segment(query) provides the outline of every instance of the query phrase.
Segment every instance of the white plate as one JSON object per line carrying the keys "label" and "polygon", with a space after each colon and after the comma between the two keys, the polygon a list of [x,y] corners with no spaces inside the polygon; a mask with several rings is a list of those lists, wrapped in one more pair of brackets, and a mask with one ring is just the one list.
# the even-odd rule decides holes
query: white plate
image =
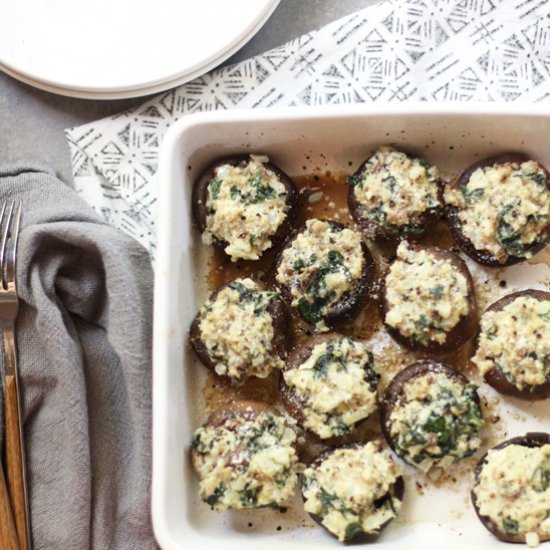
{"label": "white plate", "polygon": [[146,0],[96,0],[92,2],[74,2],[70,0],[0,0],[0,69],[31,85],[59,94],[100,99],[110,99],[145,95],[173,87],[204,73],[224,60],[246,43],[268,19],[280,0],[157,0],[153,3]]}
{"label": "white plate", "polygon": [[[193,432],[203,420],[199,399],[206,369],[197,363],[187,347],[187,332],[194,316],[205,295],[205,272],[209,250],[201,244],[199,233],[191,227],[190,214],[191,183],[210,161],[224,155],[253,150],[265,152],[291,176],[320,170],[348,171],[359,164],[379,144],[398,143],[422,151],[447,174],[456,172],[478,159],[505,151],[524,151],[550,166],[550,153],[546,138],[550,133],[550,115],[544,106],[444,104],[400,104],[341,107],[305,108],[215,112],[189,116],[174,125],[163,142],[158,179],[159,200],[158,251],[156,268],[153,367],[153,467],[152,512],[156,537],[164,550],[215,548],[225,550],[320,550],[341,547],[338,542],[306,518],[299,499],[286,515],[270,510],[214,512],[198,498],[198,485],[189,460],[189,447]],[[375,548],[411,548],[456,550],[465,548],[505,550],[509,547],[493,538],[478,520],[469,501],[469,463],[464,464],[455,484],[426,484],[422,497],[415,488],[415,481],[424,478],[407,470],[405,498],[401,516],[385,530]],[[547,402],[530,403],[502,396],[494,412],[503,418],[501,440],[530,431],[548,431],[550,412]],[[497,284],[490,285],[500,295],[525,287],[549,288],[550,272],[546,264],[525,263],[500,271],[469,264],[476,280],[493,279]],[[479,391],[492,400],[497,394],[483,382]],[[504,277],[509,287],[503,290],[497,282]]]}

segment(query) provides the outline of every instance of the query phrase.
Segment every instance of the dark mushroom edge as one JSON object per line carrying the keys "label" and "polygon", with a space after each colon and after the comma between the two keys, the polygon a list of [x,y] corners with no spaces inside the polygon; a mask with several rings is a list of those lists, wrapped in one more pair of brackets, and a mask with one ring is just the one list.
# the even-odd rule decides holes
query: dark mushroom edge
{"label": "dark mushroom edge", "polygon": [[[481,444],[480,432],[484,424],[479,396],[476,387],[463,375],[449,366],[428,360],[413,363],[401,371],[392,379],[385,392],[380,405],[380,417],[382,433],[388,444],[397,455],[406,462],[424,471],[428,471],[433,466],[445,467],[475,453]],[[434,393],[433,400],[424,395],[421,400],[412,400],[423,406],[437,405],[422,424],[404,420],[399,425],[405,425],[409,428],[403,433],[391,433],[395,419],[391,415],[402,407],[406,416],[408,403],[405,392],[407,385],[431,375],[435,375],[426,389],[430,397]],[[449,385],[436,392],[435,377],[442,374],[449,381]],[[458,385],[462,391],[458,395],[449,389],[451,385]],[[413,418],[417,412],[414,407],[410,412]],[[411,447],[417,451],[411,456]],[[425,447],[435,447],[431,451]]]}
{"label": "dark mushroom edge", "polygon": [[[286,251],[294,250],[293,243],[303,235],[311,234],[307,228],[314,223],[328,224],[331,232],[340,233],[347,229],[353,234],[357,234],[357,238],[362,239],[362,235],[351,227],[336,221],[320,219],[310,219],[299,229],[294,231],[283,244],[276,258],[275,267],[277,283],[283,297],[292,304],[295,298],[292,293],[292,288],[297,285],[296,291],[300,294],[295,305],[302,319],[319,330],[325,331],[353,320],[365,305],[368,299],[375,272],[375,264],[369,249],[361,239],[358,245],[359,256],[363,260],[359,276],[353,280],[346,279],[345,283],[348,287],[333,304],[334,291],[326,291],[326,276],[340,272],[345,275],[350,258],[346,258],[337,250],[329,250],[320,265],[316,254],[310,247],[307,258],[296,258],[290,271],[302,273],[311,268],[311,274],[305,282],[305,288],[301,288],[301,282],[294,275],[291,283],[284,279],[288,278],[282,271],[283,264]],[[311,301],[307,299],[308,294],[312,297]],[[350,245],[349,241],[345,244]]]}
{"label": "dark mushroom edge", "polygon": [[[388,287],[387,283],[393,264],[402,261],[399,257],[395,258],[380,281],[378,307],[382,322],[392,338],[404,347],[413,351],[430,353],[436,355],[442,355],[457,350],[475,335],[477,324],[477,307],[473,279],[464,261],[454,252],[433,246],[424,246],[416,244],[409,244],[402,242],[398,248],[398,256],[402,247],[406,246],[414,253],[424,251],[435,259],[441,261],[448,261],[452,264],[453,272],[462,275],[466,282],[466,293],[464,297],[467,302],[466,314],[462,315],[453,327],[447,331],[439,330],[446,335],[443,342],[435,341],[422,333],[432,330],[438,330],[434,320],[429,318],[430,309],[437,313],[432,307],[444,296],[446,289],[439,282],[429,289],[429,296],[420,296],[415,303],[406,296],[408,304],[415,304],[419,309],[418,318],[413,321],[415,328],[419,332],[404,336],[399,329],[390,325],[386,321],[390,305],[387,297]],[[434,277],[438,277],[442,274],[436,273]],[[429,283],[424,279],[422,284]]]}
{"label": "dark mushroom edge", "polygon": [[[494,366],[483,375],[486,382],[500,393],[531,401],[541,400],[550,397],[550,369],[546,373],[544,383],[533,385],[526,384],[520,387],[514,383],[515,379],[512,373],[505,374],[502,369],[502,365],[494,361]],[[483,335],[484,317],[487,312],[500,312],[519,298],[526,297],[531,297],[537,300],[547,302],[550,306],[550,293],[539,290],[528,289],[512,293],[503,297],[489,306],[486,311],[481,317],[480,326],[476,346],[476,355],[471,359],[477,365],[476,360],[481,342],[485,339]],[[518,351],[516,345],[510,338],[506,338],[506,351]],[[550,360],[550,356],[546,353],[542,358],[542,373]],[[538,333],[535,337],[540,338],[541,343],[549,342],[547,335]],[[534,361],[538,360],[537,355],[532,349],[527,356]],[[543,321],[550,324],[550,313],[540,317]],[[528,330],[526,337],[534,335],[533,330]],[[518,318],[515,322],[516,326],[524,321]],[[488,343],[495,338],[497,334],[491,334],[491,339]]]}
{"label": "dark mushroom edge", "polygon": [[[353,219],[363,230],[368,238],[377,240],[394,242],[404,239],[416,241],[422,238],[432,224],[441,216],[443,209],[443,190],[437,169],[425,160],[403,151],[398,151],[392,148],[384,147],[375,152],[371,157],[362,163],[355,173],[348,178],[348,206]],[[407,198],[422,191],[425,210],[412,212],[407,217],[407,221],[398,224],[388,221],[388,213],[395,209],[410,209],[411,201]],[[380,182],[382,196],[388,191],[391,193],[390,203],[386,203],[381,196],[376,197],[376,187],[369,186],[369,190],[373,195],[370,200],[373,206],[367,206],[357,195],[363,188],[365,180],[369,175],[375,176],[381,173],[385,173]],[[406,178],[398,179],[398,174],[390,168],[394,163],[405,164],[409,172]],[[411,170],[418,170],[419,167],[422,173],[410,175]],[[418,184],[419,177],[423,182],[422,190]]]}
{"label": "dark mushroom edge", "polygon": [[[529,448],[538,448],[546,445],[550,445],[550,434],[539,432],[531,432],[521,436],[512,438],[496,446],[485,454],[480,460],[475,469],[475,479],[474,486],[471,492],[471,500],[476,513],[482,524],[495,536],[500,540],[504,542],[519,543],[526,543],[525,539],[526,533],[514,532],[518,530],[517,521],[510,518],[503,520],[502,525],[498,525],[495,520],[481,513],[476,490],[479,487],[481,474],[489,459],[490,453],[502,450],[512,445],[516,445]],[[548,488],[550,481],[550,466],[549,469],[540,472],[540,482]],[[547,536],[538,537],[541,543],[550,540],[550,532]],[[521,466],[522,470],[526,468],[525,461]],[[550,514],[550,502],[549,500],[548,511]]]}
{"label": "dark mushroom edge", "polygon": [[[266,404],[250,401],[241,401],[219,409],[212,413],[202,427],[195,431],[191,445],[191,459],[200,481],[199,490],[202,500],[217,510],[269,507],[280,510],[285,508],[294,497],[298,479],[297,436],[293,426],[281,414]],[[220,471],[225,471],[228,467],[232,471],[231,479],[219,478]],[[270,460],[269,455],[272,450],[275,457]],[[261,466],[265,460],[265,468]]]}
{"label": "dark mushroom edge", "polygon": [[[398,515],[404,495],[405,484],[399,466],[394,463],[389,452],[382,450],[380,441],[372,441],[361,444],[357,443],[329,449],[323,452],[309,464],[302,476],[302,495],[305,509],[313,520],[322,527],[332,536],[345,543],[373,542],[378,538],[382,530]],[[322,464],[333,457],[338,451],[354,451],[359,452],[367,448],[379,456],[393,471],[392,480],[386,493],[376,498],[372,503],[375,511],[385,512],[389,517],[370,531],[366,531],[363,524],[359,521],[362,517],[342,501],[342,496],[337,495],[324,487],[320,487],[318,497],[308,495],[313,485],[312,472],[318,471]],[[331,530],[323,521],[330,510],[345,509],[348,518],[352,513],[356,517],[351,519],[343,532],[337,533]],[[338,479],[349,480],[356,486],[361,482],[356,468],[351,475],[341,475]],[[316,512],[308,510],[314,507],[310,499],[319,500],[321,509]],[[345,465],[349,467],[349,461]]]}
{"label": "dark mushroom edge", "polygon": [[[480,264],[492,267],[500,267],[509,266],[524,261],[544,248],[550,240],[550,219],[541,232],[539,237],[529,246],[523,246],[517,239],[522,235],[514,233],[504,218],[506,213],[512,209],[504,205],[498,217],[497,239],[501,244],[507,255],[504,260],[500,260],[488,250],[476,248],[470,239],[464,234],[463,223],[460,217],[460,208],[446,200],[445,210],[447,222],[454,240],[464,253]],[[470,178],[477,169],[510,163],[522,163],[533,160],[525,155],[517,153],[508,153],[481,160],[475,163],[462,173],[456,181],[452,183],[448,189],[460,191],[466,203],[479,200],[482,194],[474,192],[467,194],[465,190]],[[544,166],[538,163],[546,178],[542,183],[550,192],[550,174]]]}
{"label": "dark mushroom edge", "polygon": [[[209,187],[215,184],[214,190],[219,190],[221,180],[216,177],[216,170],[224,166],[246,167],[254,157],[263,158],[261,154],[255,155],[240,154],[225,157],[216,161],[206,168],[199,178],[195,181],[192,192],[192,215],[196,225],[203,234],[207,228],[207,222],[209,213],[207,208]],[[277,166],[271,162],[267,161],[261,163],[266,171],[271,172],[284,187],[286,192],[285,203],[287,209],[284,219],[273,233],[265,236],[271,242],[270,246],[260,251],[259,255],[280,243],[290,232],[298,210],[298,193],[295,185],[291,178]],[[253,179],[250,185],[255,194],[250,197],[246,197],[250,204],[258,204],[271,199],[274,193],[272,188],[268,185],[261,185],[261,176],[257,181]],[[224,239],[212,234],[212,243],[224,251],[232,244]],[[244,201],[242,192],[231,191],[231,198],[239,198]],[[253,259],[249,257],[237,256],[234,258]],[[255,239],[252,234],[249,239]],[[246,218],[243,223],[246,227]]]}
{"label": "dark mushroom edge", "polygon": [[[288,330],[288,314],[286,306],[280,295],[275,292],[265,290],[262,285],[250,278],[230,280],[214,291],[205,304],[198,312],[190,328],[190,343],[200,361],[209,369],[221,376],[229,377],[233,382],[240,382],[251,376],[266,377],[270,372],[282,368],[287,351]],[[202,335],[201,322],[208,313],[208,307],[216,301],[222,291],[229,288],[236,290],[239,295],[239,300],[237,313],[247,317],[243,319],[238,317],[232,319],[228,314],[228,305],[224,310],[219,319],[220,326],[217,332],[221,341],[234,325],[236,331],[246,334],[247,348],[243,350],[244,355],[242,364],[243,368],[231,368],[224,360],[227,354],[227,349],[222,349],[219,356],[211,356],[209,349]],[[249,346],[251,338],[257,338],[257,350],[264,350],[265,360],[260,365],[263,370],[255,371],[249,360]],[[258,322],[264,312],[270,316],[273,329],[273,337],[271,342],[265,342],[265,333],[261,331],[255,331],[253,324]],[[247,281],[253,282],[256,290],[250,285]],[[248,321],[252,325],[248,327],[244,321]],[[241,342],[242,338],[236,339]]]}
{"label": "dark mushroom edge", "polygon": [[[293,350],[285,364],[280,381],[280,395],[287,412],[295,419],[300,427],[307,429],[330,445],[336,445],[344,437],[349,435],[377,409],[377,386],[379,375],[373,370],[373,355],[363,343],[350,337],[335,333],[326,333],[313,336],[298,344]],[[341,395],[335,409],[327,409],[327,396],[342,390],[330,381],[331,374],[340,378],[345,374],[348,378],[347,394],[343,400]],[[295,376],[300,368],[308,362],[312,362],[300,377]],[[317,397],[313,394],[309,400],[306,391],[316,387],[319,389]],[[322,402],[323,407],[316,406],[315,397]]]}

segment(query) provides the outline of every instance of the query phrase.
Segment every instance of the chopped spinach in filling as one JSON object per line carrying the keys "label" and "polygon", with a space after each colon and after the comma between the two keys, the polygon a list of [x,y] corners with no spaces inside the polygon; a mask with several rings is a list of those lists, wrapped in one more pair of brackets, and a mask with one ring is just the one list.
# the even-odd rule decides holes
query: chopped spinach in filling
{"label": "chopped spinach in filling", "polygon": [[541,165],[534,161],[527,161],[522,163],[507,163],[479,168],[473,172],[467,184],[459,188],[447,187],[445,194],[445,200],[448,204],[457,208],[463,234],[478,251],[487,251],[503,264],[509,257],[529,257],[530,251],[543,238],[550,219],[550,192],[545,172]]}
{"label": "chopped spinach in filling", "polygon": [[402,502],[392,493],[394,486],[401,474],[399,467],[393,462],[389,454],[382,450],[379,442],[375,441],[356,448],[338,448],[320,463],[309,467],[304,471],[303,484],[304,507],[307,512],[319,517],[323,526],[336,536],[342,542],[347,541],[361,533],[374,534],[378,533],[386,523],[398,515]]}
{"label": "chopped spinach in filling", "polygon": [[[301,297],[298,302],[298,309],[303,318],[308,322],[314,325],[320,322],[323,316],[323,312],[334,300],[337,294],[335,290],[327,289],[327,275],[342,273],[346,282],[351,281],[349,270],[344,262],[344,258],[341,253],[335,250],[330,250],[325,261],[319,265],[317,270],[305,287],[305,296]],[[316,258],[316,254],[312,254],[309,259],[309,263],[311,266],[311,260]],[[299,267],[298,272],[303,271]]]}
{"label": "chopped spinach in filling", "polygon": [[499,311],[491,310],[485,312],[480,320],[481,330],[476,353],[472,360],[478,367],[483,376],[494,369],[498,369],[506,378],[509,383],[514,385],[520,390],[534,390],[550,379],[550,300],[540,300],[532,296],[525,295],[518,297]]}
{"label": "chopped spinach in filling", "polygon": [[192,442],[193,462],[200,479],[200,494],[202,499],[216,510],[224,510],[230,508],[254,508],[266,506],[277,508],[284,507],[293,496],[297,481],[297,470],[298,460],[294,447],[296,440],[296,434],[282,417],[266,412],[252,419],[241,416],[230,418],[221,426],[203,426],[196,431]]}
{"label": "chopped spinach in filling", "polygon": [[481,515],[487,517],[506,534],[519,534],[523,540],[538,543],[540,537],[549,538],[550,531],[550,445],[546,444],[540,447],[529,447],[515,444],[511,444],[502,448],[489,451],[473,490],[477,506]]}
{"label": "chopped spinach in filling", "polygon": [[390,432],[397,454],[406,461],[427,472],[433,466],[445,467],[474,453],[481,444],[480,431],[484,424],[479,406],[476,401],[476,387],[473,383],[465,385],[449,377],[443,373],[428,373],[404,383],[403,393],[396,403],[390,415]]}
{"label": "chopped spinach in filling", "polygon": [[295,237],[289,246],[283,252],[282,259],[277,270],[276,281],[288,288],[293,298],[292,305],[297,308],[303,319],[320,330],[328,330],[324,321],[329,310],[348,293],[352,291],[355,283],[361,278],[364,260],[361,244],[361,235],[357,232],[329,221],[313,219],[306,222],[306,228]]}
{"label": "chopped spinach in filling", "polygon": [[349,178],[349,184],[353,186],[355,197],[359,205],[360,215],[362,219],[373,223],[398,238],[412,237],[417,238],[424,234],[425,228],[421,221],[422,217],[438,215],[442,208],[438,193],[439,174],[437,168],[431,166],[422,159],[409,157],[405,154],[388,147],[384,147],[377,151],[367,162],[361,175],[356,174]]}
{"label": "chopped spinach in filling", "polygon": [[287,385],[303,405],[301,412],[304,418],[304,426],[323,438],[346,435],[352,431],[356,423],[368,417],[376,407],[378,374],[373,370],[373,356],[365,345],[348,337],[343,336],[315,346],[306,360],[296,368],[286,370],[283,375]]}
{"label": "chopped spinach in filling", "polygon": [[286,218],[288,209],[287,201],[288,191],[276,173],[266,167],[267,157],[252,155],[248,161],[244,161],[236,166],[228,164],[216,168],[215,175],[208,185],[206,205],[207,212],[206,227],[202,237],[205,244],[212,244],[214,239],[228,243],[224,251],[234,260],[241,259],[255,260],[259,258],[262,253],[272,245],[271,238]]}
{"label": "chopped spinach in filling", "polygon": [[272,347],[275,336],[272,314],[267,309],[278,293],[261,289],[251,278],[234,280],[219,292],[216,297],[207,301],[201,310],[199,327],[201,339],[205,346],[218,374],[231,377],[234,381],[239,381],[249,376],[264,378],[276,369],[282,368],[283,362]]}
{"label": "chopped spinach in filling", "polygon": [[447,333],[451,331],[468,312],[469,308],[468,299],[469,291],[468,282],[462,273],[458,271],[451,260],[437,257],[428,250],[412,247],[404,240],[397,249],[397,257],[390,267],[385,283],[385,296],[388,307],[385,318],[386,324],[398,330],[400,334],[425,347],[432,342],[443,344],[447,341]]}

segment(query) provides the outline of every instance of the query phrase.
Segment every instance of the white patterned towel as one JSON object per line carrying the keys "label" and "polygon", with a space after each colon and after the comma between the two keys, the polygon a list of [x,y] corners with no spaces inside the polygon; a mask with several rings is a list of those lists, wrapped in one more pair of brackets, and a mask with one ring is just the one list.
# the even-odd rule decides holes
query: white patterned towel
{"label": "white patterned towel", "polygon": [[68,130],[66,134],[71,148],[75,188],[104,218],[138,240],[154,255],[156,190],[155,181],[159,149],[163,136],[172,123],[188,113],[215,109],[406,100],[451,101],[547,101],[550,96],[550,2],[546,0],[388,0],[353,14],[259,56],[230,67],[219,69],[151,100],[141,107],[110,118]]}

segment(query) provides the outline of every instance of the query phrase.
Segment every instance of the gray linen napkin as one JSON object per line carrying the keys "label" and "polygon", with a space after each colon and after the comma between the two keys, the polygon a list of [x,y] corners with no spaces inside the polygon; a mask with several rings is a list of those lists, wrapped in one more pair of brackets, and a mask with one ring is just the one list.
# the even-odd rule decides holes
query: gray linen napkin
{"label": "gray linen napkin", "polygon": [[140,245],[103,221],[69,188],[57,179],[48,169],[38,166],[9,166],[0,168],[0,200],[20,199],[23,204],[22,229],[19,242],[17,283],[21,301],[16,330],[19,364],[23,390],[23,411],[33,539],[35,549],[155,549],[150,518],[151,427],[151,368],[152,272],[148,254]]}

